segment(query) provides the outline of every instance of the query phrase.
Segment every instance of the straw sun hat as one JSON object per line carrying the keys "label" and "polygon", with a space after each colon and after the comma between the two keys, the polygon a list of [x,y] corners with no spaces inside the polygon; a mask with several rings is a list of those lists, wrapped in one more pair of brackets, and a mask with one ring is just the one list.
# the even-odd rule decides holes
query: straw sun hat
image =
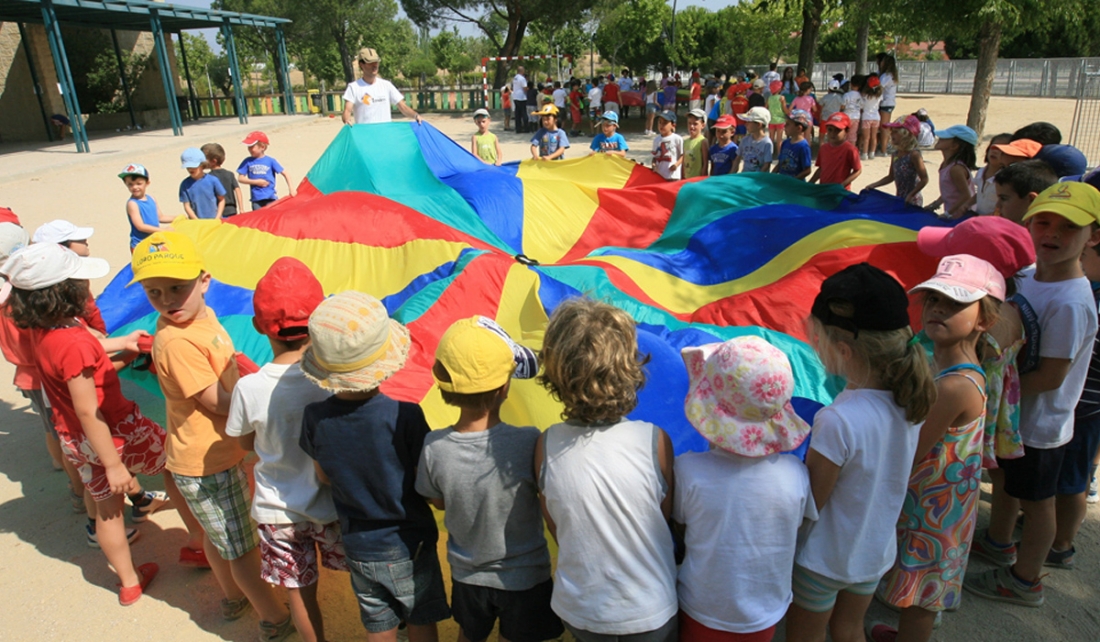
{"label": "straw sun hat", "polygon": [[408,329],[390,318],[381,302],[369,295],[360,292],[348,291],[333,296],[320,303],[309,318],[309,333],[311,344],[304,354],[301,363],[303,373],[321,387],[334,392],[370,391],[404,367],[410,345]]}

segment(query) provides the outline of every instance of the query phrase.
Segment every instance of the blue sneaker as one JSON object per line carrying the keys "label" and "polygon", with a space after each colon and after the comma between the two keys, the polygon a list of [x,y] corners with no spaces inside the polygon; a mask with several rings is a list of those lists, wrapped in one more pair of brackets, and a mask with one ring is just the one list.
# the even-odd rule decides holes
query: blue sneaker
{"label": "blue sneaker", "polygon": [[[95,528],[92,524],[86,524],[85,528],[87,545],[92,548],[99,549],[100,547]],[[135,542],[140,536],[140,531],[131,527],[126,532],[127,542],[131,544]]]}

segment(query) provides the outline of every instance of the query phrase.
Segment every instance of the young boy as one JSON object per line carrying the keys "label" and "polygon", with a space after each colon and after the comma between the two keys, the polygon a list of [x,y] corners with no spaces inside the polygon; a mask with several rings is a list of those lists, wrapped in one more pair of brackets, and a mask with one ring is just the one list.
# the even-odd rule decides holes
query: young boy
{"label": "young boy", "polygon": [[820,181],[821,184],[838,184],[851,191],[851,183],[863,172],[859,152],[852,143],[847,140],[848,130],[851,124],[848,115],[838,111],[831,115],[825,122],[826,131],[825,143],[820,146],[816,163],[817,169],[808,182],[813,183]]}
{"label": "young boy", "polygon": [[716,135],[716,141],[708,151],[710,162],[710,175],[715,176],[728,174],[731,172],[734,160],[737,156],[738,146],[732,139],[733,132],[736,125],[734,117],[728,114],[720,116],[712,127]]}
{"label": "young boy", "polygon": [[590,155],[601,153],[624,157],[629,149],[626,139],[617,132],[619,121],[619,115],[615,112],[607,112],[600,118],[601,132],[594,137],[590,146]]}
{"label": "young boy", "polygon": [[204,530],[203,541],[206,557],[225,596],[221,603],[223,619],[239,619],[251,604],[260,615],[260,640],[282,640],[295,629],[289,613],[260,575],[261,564],[256,525],[249,516],[249,484],[241,463],[245,454],[236,439],[228,436],[225,428],[232,392],[239,376],[232,341],[204,300],[212,278],[205,272],[201,255],[188,236],[174,232],[155,232],[136,246],[132,257],[133,283],[140,283],[152,307],[159,313],[152,354],[165,404],[167,419],[167,466],[175,482],[168,485],[169,494],[178,493],[177,506],[185,502]]}
{"label": "young boy", "polygon": [[702,176],[706,176],[709,168],[709,147],[703,132],[705,128],[706,116],[701,108],[693,108],[687,116],[688,132],[689,136],[684,141],[684,159],[683,174],[684,178],[692,178]]}
{"label": "young boy", "polygon": [[745,123],[747,134],[740,142],[737,156],[732,169],[733,174],[739,171],[750,172],[769,172],[773,154],[773,144],[768,134],[768,126],[771,120],[771,115],[766,107],[751,107],[747,113],[735,116]]}
{"label": "young boy", "polygon": [[557,121],[558,111],[556,107],[551,104],[547,104],[531,115],[540,117],[541,126],[531,138],[531,155],[534,160],[557,160],[564,157],[565,150],[569,148],[570,144],[565,132],[559,129]]}
{"label": "young boy", "polygon": [[456,321],[440,339],[432,372],[445,403],[460,408],[459,420],[452,427],[432,432],[426,437],[417,472],[416,490],[439,510],[445,510],[454,617],[466,641],[480,642],[489,636],[499,616],[501,638],[509,640],[551,640],[563,635],[563,625],[550,606],[553,584],[537,486],[531,465],[540,431],[533,427],[515,427],[500,421],[500,409],[508,394],[510,378],[529,379],[537,375],[538,365],[534,350],[516,344],[495,322],[482,316]]}
{"label": "young boy", "polygon": [[590,80],[591,87],[587,90],[587,96],[589,108],[589,118],[592,125],[593,135],[599,117],[602,98],[602,90],[600,84],[600,79],[595,77]]}
{"label": "young boy", "polygon": [[798,109],[792,109],[787,116],[784,127],[787,137],[781,144],[774,173],[790,176],[799,180],[803,180],[810,175],[812,167],[812,155],[810,145],[804,136],[813,126],[812,116],[808,112]]}
{"label": "young boy", "polygon": [[305,376],[334,396],[304,408],[300,446],[313,459],[322,483],[330,483],[343,535],[348,564],[368,642],[393,641],[401,619],[407,621],[410,642],[434,642],[437,638],[436,623],[451,616],[436,550],[438,529],[430,506],[414,489],[416,468],[429,427],[418,404],[396,401],[379,391],[379,384],[403,368],[410,345],[408,329],[389,318],[381,302],[366,294],[348,290],[324,300],[312,314],[308,325],[311,342],[300,364]]}
{"label": "young boy", "polygon": [[155,200],[147,192],[150,181],[148,170],[140,164],[128,164],[118,176],[122,179],[131,195],[126,204],[126,211],[131,230],[130,235],[130,247],[131,251],[139,242],[153,233],[167,229],[167,224],[171,222],[171,218],[164,215]]}
{"label": "young boy", "polygon": [[474,116],[474,122],[478,129],[477,133],[471,137],[471,152],[480,159],[487,164],[498,166],[501,165],[502,153],[497,136],[489,131],[490,117],[488,110],[482,108],[475,111]]}
{"label": "young boy", "polygon": [[1057,182],[1057,177],[1047,163],[1037,160],[1028,160],[1015,163],[999,171],[993,178],[997,198],[997,202],[994,214],[1021,224],[1028,209],[1039,194]]}
{"label": "young boy", "polygon": [[[1055,496],[1067,446],[1074,434],[1074,409],[1082,393],[1097,332],[1097,310],[1091,287],[1080,266],[1082,252],[1100,243],[1100,191],[1082,183],[1058,183],[1039,194],[1024,217],[1036,248],[1036,266],[1025,270],[1018,289],[1038,317],[1040,342],[1038,367],[1020,375],[1020,434],[1025,454],[1019,459],[998,459],[1004,484],[994,490],[989,529],[975,534],[971,552],[1000,565],[996,570],[967,575],[963,586],[981,597],[1029,606],[1041,606],[1044,601],[1041,574],[1056,535]],[[1012,534],[1021,508],[1025,518],[1020,546],[1013,544]]]}
{"label": "young boy", "polygon": [[222,218],[231,217],[241,212],[240,208],[243,201],[243,197],[239,182],[236,174],[222,167],[226,155],[223,147],[216,143],[207,143],[200,148],[207,160],[211,175],[218,179],[225,190],[225,203]]}
{"label": "young boy", "polygon": [[675,129],[677,117],[675,112],[671,110],[664,110],[657,115],[658,136],[654,138],[652,153],[652,170],[667,180],[679,180],[681,176],[681,166],[683,162],[684,143],[682,137],[675,133]]}
{"label": "young boy", "polygon": [[239,183],[251,186],[251,195],[252,210],[260,209],[278,200],[276,192],[276,174],[281,174],[285,180],[291,197],[295,196],[295,189],[289,176],[278,161],[264,154],[270,143],[268,137],[262,131],[253,131],[241,142],[248,147],[250,156],[242,161],[237,170]]}

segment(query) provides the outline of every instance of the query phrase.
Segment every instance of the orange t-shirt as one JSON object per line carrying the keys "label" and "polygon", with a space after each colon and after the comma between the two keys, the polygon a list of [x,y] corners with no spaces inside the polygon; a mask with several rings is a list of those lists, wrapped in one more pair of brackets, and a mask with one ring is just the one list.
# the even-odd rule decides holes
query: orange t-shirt
{"label": "orange t-shirt", "polygon": [[225,471],[239,463],[246,454],[236,439],[225,435],[226,417],[211,412],[194,397],[216,382],[231,392],[239,378],[233,345],[229,335],[217,320],[213,310],[207,307],[207,316],[184,325],[173,324],[162,317],[158,320],[152,353],[160,386],[166,400],[167,428],[167,468],[173,473],[186,476],[201,477]]}

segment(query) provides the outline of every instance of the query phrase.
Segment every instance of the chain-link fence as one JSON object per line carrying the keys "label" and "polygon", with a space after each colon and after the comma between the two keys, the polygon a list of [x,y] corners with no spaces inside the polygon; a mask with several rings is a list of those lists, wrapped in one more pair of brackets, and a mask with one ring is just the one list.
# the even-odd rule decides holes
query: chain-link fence
{"label": "chain-link fence", "polygon": [[1090,167],[1100,166],[1100,63],[1091,65],[1084,73],[1084,87],[1078,98],[1075,108],[1069,143],[1079,149],[1086,155]]}

